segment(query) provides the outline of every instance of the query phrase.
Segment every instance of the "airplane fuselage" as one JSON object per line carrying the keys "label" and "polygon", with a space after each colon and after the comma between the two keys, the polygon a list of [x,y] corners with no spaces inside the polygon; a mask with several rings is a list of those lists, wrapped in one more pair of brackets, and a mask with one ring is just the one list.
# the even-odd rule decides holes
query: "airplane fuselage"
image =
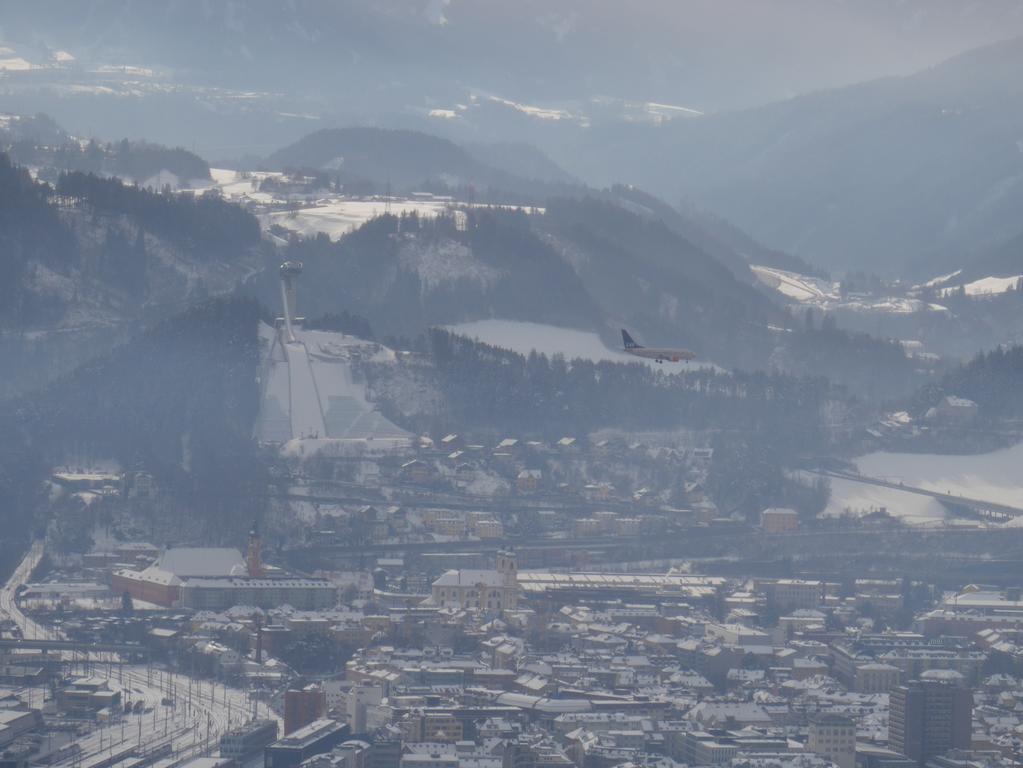
{"label": "airplane fuselage", "polygon": [[667,348],[638,347],[634,348],[627,348],[623,351],[635,356],[654,360],[657,362],[681,362],[690,360],[694,358],[695,354],[690,350]]}

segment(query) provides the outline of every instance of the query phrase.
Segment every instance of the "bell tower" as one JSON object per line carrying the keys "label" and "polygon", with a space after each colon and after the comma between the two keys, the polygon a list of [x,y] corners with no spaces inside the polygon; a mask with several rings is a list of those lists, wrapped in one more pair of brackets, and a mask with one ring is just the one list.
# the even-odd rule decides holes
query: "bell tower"
{"label": "bell tower", "polygon": [[255,521],[249,534],[246,560],[247,570],[250,577],[257,578],[264,575],[264,569],[261,558],[261,536],[258,529],[258,525]]}
{"label": "bell tower", "polygon": [[517,557],[515,552],[511,550],[500,550],[497,554],[496,568],[501,577],[502,585],[506,587],[517,587]]}

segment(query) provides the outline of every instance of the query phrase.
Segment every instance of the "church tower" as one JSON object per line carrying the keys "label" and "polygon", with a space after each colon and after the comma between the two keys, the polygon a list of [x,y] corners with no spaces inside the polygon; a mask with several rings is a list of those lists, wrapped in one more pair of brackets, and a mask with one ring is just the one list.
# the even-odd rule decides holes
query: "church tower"
{"label": "church tower", "polygon": [[517,557],[514,551],[510,550],[500,550],[497,554],[497,570],[501,578],[502,586],[517,589],[518,585],[517,574]]}
{"label": "church tower", "polygon": [[261,558],[261,536],[258,529],[258,525],[254,522],[253,526],[249,534],[246,562],[249,577],[256,578],[260,577],[264,575],[264,570]]}

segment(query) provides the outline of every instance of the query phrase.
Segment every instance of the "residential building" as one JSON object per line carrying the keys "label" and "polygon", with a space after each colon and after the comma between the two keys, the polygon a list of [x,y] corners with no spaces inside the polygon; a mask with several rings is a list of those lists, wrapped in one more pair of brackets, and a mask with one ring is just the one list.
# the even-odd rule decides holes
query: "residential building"
{"label": "residential building", "polygon": [[787,508],[767,508],[761,514],[761,527],[764,533],[773,534],[779,534],[798,529],[799,524],[799,518],[798,514],[795,510]]}
{"label": "residential building", "polygon": [[820,714],[809,719],[807,750],[826,758],[841,768],[855,768],[856,723],[851,719],[837,714]]}

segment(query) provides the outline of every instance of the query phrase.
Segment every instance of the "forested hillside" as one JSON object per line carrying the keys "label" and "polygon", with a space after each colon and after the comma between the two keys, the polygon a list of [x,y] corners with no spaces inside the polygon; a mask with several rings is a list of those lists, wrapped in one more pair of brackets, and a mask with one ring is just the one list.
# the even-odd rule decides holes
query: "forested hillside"
{"label": "forested hillside", "polygon": [[765,348],[772,344],[768,323],[785,324],[782,312],[745,281],[738,280],[734,273],[745,266],[733,263],[732,270],[667,225],[661,217],[639,215],[615,203],[589,198],[561,198],[549,201],[545,215],[536,219],[537,230],[571,263],[591,296],[597,301],[612,324],[640,328],[650,338],[692,347],[701,357],[754,367],[766,365]]}
{"label": "forested hillside", "polygon": [[182,310],[190,302],[232,291],[241,277],[273,262],[272,250],[262,242],[258,220],[244,210],[213,195],[195,196],[153,192],[109,178],[78,172],[64,173],[51,185],[33,180],[29,173],[0,153],[0,242],[5,258],[4,278],[0,282],[0,352],[11,364],[0,370],[0,398],[39,386],[126,338],[140,320],[150,321]]}
{"label": "forested hillside", "polygon": [[[306,275],[299,287],[299,308],[309,317],[346,309],[366,317],[380,336],[414,337],[429,326],[491,316],[528,319],[555,324],[584,324],[587,328],[600,324],[600,311],[569,263],[533,229],[534,220],[522,211],[482,210],[466,213],[466,227],[460,229],[451,215],[429,220],[413,216],[382,215],[335,243],[324,237],[292,243],[285,255],[304,262]],[[277,275],[267,272],[253,286],[267,305],[279,305]]]}
{"label": "forested hillside", "polygon": [[79,172],[60,175],[55,188],[56,194],[76,204],[85,206],[97,214],[122,215],[129,217],[139,228],[178,246],[193,258],[210,262],[230,262],[246,251],[259,245],[261,236],[258,220],[239,206],[226,202],[216,195],[171,195],[124,184],[117,180]]}
{"label": "forested hillside", "polygon": [[257,324],[261,313],[255,303],[238,300],[212,300],[158,325],[106,356],[92,362],[37,393],[0,403],[0,431],[6,436],[0,451],[0,527],[26,537],[33,531],[32,520],[41,483],[49,469],[74,455],[116,459],[124,468],[146,467],[172,495],[185,519],[202,523],[210,540],[236,532],[235,528],[249,523],[256,512],[265,477],[251,434],[259,403]]}
{"label": "forested hillside", "polygon": [[[480,209],[427,221],[414,216],[382,216],[335,243],[322,238],[293,243],[286,256],[305,262],[307,274],[317,278],[301,283],[300,304],[309,316],[346,309],[367,317],[380,335],[413,337],[429,326],[493,317],[600,330],[611,340],[623,323],[655,338],[693,344],[700,350],[729,361],[767,361],[761,350],[770,338],[765,326],[771,318],[783,323],[783,313],[749,285],[738,281],[727,268],[654,218],[642,217],[608,201],[564,198],[550,201],[545,214],[530,215],[522,211]],[[276,278],[267,272],[258,287],[260,297],[269,304],[275,300]]]}
{"label": "forested hillside", "polygon": [[259,263],[261,246],[260,226],[254,216],[218,197],[158,193],[91,174],[73,172],[61,175],[54,187],[33,180],[28,172],[0,153],[0,241],[5,249],[5,273],[0,290],[0,328],[54,327],[66,323],[80,324],[87,309],[109,318],[151,302],[177,302],[199,292],[229,289],[242,262]]}
{"label": "forested hillside", "polygon": [[758,373],[717,373],[708,368],[668,375],[641,363],[627,364],[573,360],[534,354],[527,357],[435,329],[428,334],[429,355],[449,409],[444,417],[455,423],[542,436],[550,440],[566,434],[582,434],[605,427],[631,428],[636,430],[677,429],[734,429],[774,436],[775,445],[789,456],[822,444],[826,439],[819,426],[818,411],[833,394],[827,380]]}
{"label": "forested hillside", "polygon": [[7,152],[15,163],[37,167],[42,178],[52,181],[60,172],[77,171],[114,176],[140,183],[159,183],[161,173],[169,173],[181,181],[206,180],[210,178],[209,164],[196,154],[180,147],[168,147],[145,141],[131,141],[126,138],[116,142],[102,143],[94,139],[87,142],[81,142],[66,132],[51,118],[43,113],[35,116],[11,116],[5,124],[0,124],[0,151]]}
{"label": "forested hillside", "polygon": [[6,155],[0,154],[0,248],[4,255],[4,270],[0,285],[0,327],[14,323],[28,325],[49,320],[54,308],[46,297],[26,289],[26,278],[31,264],[38,264],[47,269],[59,270],[73,264],[79,257],[78,243],[49,200],[49,188],[34,181],[26,170],[12,164]]}
{"label": "forested hillside", "polygon": [[[317,131],[271,154],[266,161],[268,167],[278,170],[289,168],[330,172],[344,184],[356,184],[363,188],[369,185],[379,193],[427,189],[442,192],[458,192],[460,196],[471,195],[480,201],[538,205],[548,195],[584,189],[535,149],[531,152],[512,146],[513,156],[500,159],[497,166],[486,162],[489,156],[502,154],[502,149],[479,146],[470,151],[449,140],[425,132],[358,126]],[[515,156],[523,157],[524,162],[516,162]]]}
{"label": "forested hillside", "polygon": [[[828,326],[816,331],[784,311],[750,283],[748,265],[706,229],[697,232],[710,251],[728,254],[728,265],[683,235],[686,220],[661,217],[654,206],[609,195],[549,198],[543,212],[478,208],[428,220],[411,215],[383,215],[334,243],[325,237],[292,241],[284,256],[305,263],[305,276],[299,286],[299,309],[308,316],[349,311],[367,318],[380,338],[412,339],[431,327],[489,318],[524,321],[597,331],[611,348],[620,345],[619,328],[629,327],[650,344],[691,346],[702,360],[749,370],[779,369],[800,375],[825,376],[871,398],[907,394],[921,383],[917,370],[897,344]],[[277,306],[279,289],[276,274],[267,270],[250,281],[244,289],[269,306]]]}
{"label": "forested hillside", "polygon": [[1011,346],[982,353],[967,363],[945,375],[939,383],[921,389],[914,398],[913,409],[916,415],[923,415],[929,407],[936,405],[944,396],[957,396],[972,400],[979,405],[978,415],[982,422],[991,425],[1017,423],[1023,419],[1023,389],[1019,386],[1023,377],[1023,346]]}

